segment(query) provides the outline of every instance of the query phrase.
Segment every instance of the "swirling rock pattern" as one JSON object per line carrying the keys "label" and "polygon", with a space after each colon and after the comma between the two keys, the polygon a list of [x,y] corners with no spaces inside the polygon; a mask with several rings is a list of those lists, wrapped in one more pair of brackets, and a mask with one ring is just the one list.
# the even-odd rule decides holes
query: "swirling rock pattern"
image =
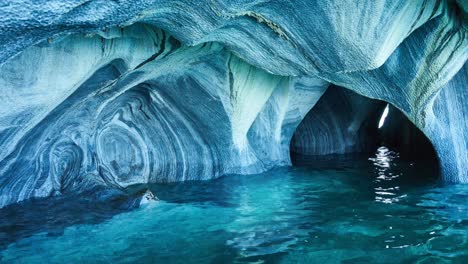
{"label": "swirling rock pattern", "polygon": [[19,0],[0,4],[0,172],[0,207],[30,198],[84,191],[97,187],[120,189],[138,183],[209,179],[226,174],[259,172],[275,166],[289,164],[289,144],[295,129],[331,83],[348,88],[366,96],[392,103],[409,117],[429,138],[437,150],[445,178],[451,181],[468,181],[465,136],[467,106],[461,98],[466,92],[466,70],[460,71],[468,56],[466,25],[466,7],[459,2],[429,0],[421,1],[250,1],[166,1],[162,0],[118,1],[85,0],[41,1]]}
{"label": "swirling rock pattern", "polygon": [[[292,131],[329,85],[317,78],[300,78],[293,82],[287,77],[275,76],[246,63],[218,44],[203,44],[192,47],[184,46],[161,30],[145,25],[136,25],[128,30],[147,32],[153,53],[133,64],[134,55],[99,59],[106,62],[96,63],[100,68],[73,87],[65,81],[61,81],[70,86],[65,91],[71,94],[43,117],[40,112],[28,108],[30,119],[18,121],[16,131],[4,130],[5,137],[19,138],[17,143],[5,141],[5,146],[13,145],[12,149],[3,149],[5,158],[1,161],[1,180],[2,192],[1,201],[3,205],[33,197],[54,195],[72,191],[83,191],[100,185],[120,189],[135,184],[159,182],[207,179],[230,173],[254,173],[282,164],[288,164],[288,148],[290,136],[283,136],[282,130]],[[101,39],[101,46],[118,49],[102,52],[117,55],[122,48],[115,44],[107,44],[105,37],[93,36]],[[67,38],[45,49],[58,49],[70,42],[79,43],[75,35],[71,41]],[[72,49],[61,61],[66,63],[86,51],[78,50],[76,55]],[[300,93],[308,99],[296,104],[290,99]],[[90,55],[97,48],[84,44],[76,44],[91,50]],[[41,120],[29,129],[29,125],[37,118]],[[43,98],[44,93],[37,93],[36,97]],[[47,110],[50,105],[43,105],[41,109]],[[282,122],[287,118],[291,119],[286,125]],[[81,41],[89,41],[84,35]],[[6,79],[15,76],[6,74]],[[273,149],[276,155],[269,155]],[[103,50],[99,47],[99,56]]]}

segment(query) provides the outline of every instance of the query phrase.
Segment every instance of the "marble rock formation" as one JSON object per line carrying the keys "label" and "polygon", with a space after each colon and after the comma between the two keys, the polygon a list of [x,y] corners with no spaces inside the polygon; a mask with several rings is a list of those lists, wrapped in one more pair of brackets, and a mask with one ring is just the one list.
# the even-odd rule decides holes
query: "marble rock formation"
{"label": "marble rock formation", "polygon": [[[35,197],[84,192],[97,188],[120,190],[132,185],[145,183],[209,179],[232,173],[257,173],[273,167],[290,164],[289,152],[290,142],[296,128],[332,83],[368,97],[389,102],[401,111],[432,141],[440,161],[444,179],[455,182],[468,182],[466,81],[468,72],[465,63],[468,56],[467,8],[463,1],[418,0],[414,1],[396,0],[261,1],[123,0],[20,0],[1,2],[0,8],[0,207]],[[367,107],[352,106],[366,116]],[[311,146],[311,149],[328,149],[330,146]],[[321,140],[310,144],[331,144]],[[339,153],[345,150],[344,146],[334,151]]]}

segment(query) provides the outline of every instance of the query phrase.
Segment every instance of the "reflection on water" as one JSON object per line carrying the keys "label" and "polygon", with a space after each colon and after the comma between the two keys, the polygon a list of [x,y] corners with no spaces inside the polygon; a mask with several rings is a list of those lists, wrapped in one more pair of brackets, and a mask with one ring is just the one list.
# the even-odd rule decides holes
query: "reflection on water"
{"label": "reflection on water", "polygon": [[390,168],[392,160],[398,157],[398,153],[391,151],[387,148],[383,146],[377,149],[376,156],[375,158],[369,158],[369,160],[373,161],[375,166],[379,168],[378,171],[378,179],[380,179],[387,180],[387,179],[391,180],[391,178],[387,178],[385,174],[385,170],[386,171]]}
{"label": "reflection on water", "polygon": [[[0,209],[0,236],[9,238],[8,243],[0,245],[0,262],[45,263],[81,262],[124,263],[305,263],[432,263],[449,262],[468,263],[468,185],[440,185],[430,177],[431,171],[425,164],[412,164],[400,162],[397,154],[385,148],[379,148],[372,159],[340,160],[336,169],[327,169],[314,161],[297,168],[280,168],[259,175],[231,176],[212,181],[178,184],[154,185],[149,188],[161,200],[136,210],[123,212],[108,209],[119,205],[109,201],[106,209],[82,207],[76,202],[69,208],[62,206],[45,218],[40,217],[44,212],[25,207],[10,209],[25,215],[17,226],[18,215]],[[50,201],[49,207],[54,208],[56,201]],[[39,217],[41,221],[33,221]]]}
{"label": "reflection on water", "polygon": [[385,203],[393,203],[398,202],[406,196],[406,194],[400,194],[400,188],[395,180],[404,173],[398,171],[397,164],[394,160],[399,158],[398,153],[390,150],[386,147],[383,146],[378,148],[374,157],[368,159],[374,163],[376,175],[374,182],[376,183],[375,192],[375,201]]}

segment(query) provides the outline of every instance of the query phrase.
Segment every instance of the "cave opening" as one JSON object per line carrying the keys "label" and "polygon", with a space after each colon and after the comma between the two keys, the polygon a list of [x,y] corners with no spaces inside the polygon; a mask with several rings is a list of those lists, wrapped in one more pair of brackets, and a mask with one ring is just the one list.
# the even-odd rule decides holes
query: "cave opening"
{"label": "cave opening", "polygon": [[379,130],[384,124],[387,116],[388,116],[389,108],[389,106],[391,105],[387,104],[383,112],[378,125]]}
{"label": "cave opening", "polygon": [[354,160],[368,161],[385,154],[392,153],[402,162],[412,165],[416,163],[424,165],[432,172],[437,171],[437,178],[439,169],[437,155],[430,141],[401,111],[390,104],[379,100],[371,99],[344,88],[332,85],[305,117],[296,129],[290,143],[290,158],[293,166],[311,165],[319,167],[334,167],[338,162]]}

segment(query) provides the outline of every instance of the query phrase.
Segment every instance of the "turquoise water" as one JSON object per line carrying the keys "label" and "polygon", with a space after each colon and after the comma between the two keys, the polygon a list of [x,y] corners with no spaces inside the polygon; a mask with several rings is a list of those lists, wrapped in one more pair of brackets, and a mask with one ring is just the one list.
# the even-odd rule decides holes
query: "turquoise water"
{"label": "turquoise water", "polygon": [[439,182],[434,169],[425,164],[399,161],[396,154],[382,148],[371,158],[331,160],[327,162],[307,161],[302,166],[276,169],[259,175],[229,176],[210,181],[149,186],[160,199],[134,210],[123,209],[121,200],[102,203],[85,203],[78,200],[47,200],[0,210],[0,263],[128,263],[388,263],[468,263],[468,185],[444,185]]}

